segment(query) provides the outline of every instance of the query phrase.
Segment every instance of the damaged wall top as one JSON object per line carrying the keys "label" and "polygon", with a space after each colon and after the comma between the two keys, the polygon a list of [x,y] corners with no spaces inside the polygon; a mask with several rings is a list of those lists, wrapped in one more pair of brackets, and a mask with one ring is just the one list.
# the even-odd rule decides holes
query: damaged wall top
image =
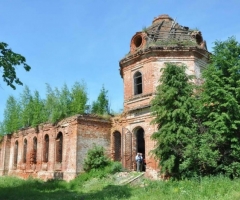
{"label": "damaged wall top", "polygon": [[196,48],[204,50],[207,50],[206,42],[203,39],[202,35],[200,31],[195,29],[191,29],[188,27],[180,25],[173,19],[169,16],[165,14],[155,17],[150,27],[144,28],[141,32],[137,32],[132,38],[130,44],[130,51],[122,60],[122,61],[129,57],[130,57],[137,53],[146,51],[151,48],[172,48],[170,49],[179,48]]}

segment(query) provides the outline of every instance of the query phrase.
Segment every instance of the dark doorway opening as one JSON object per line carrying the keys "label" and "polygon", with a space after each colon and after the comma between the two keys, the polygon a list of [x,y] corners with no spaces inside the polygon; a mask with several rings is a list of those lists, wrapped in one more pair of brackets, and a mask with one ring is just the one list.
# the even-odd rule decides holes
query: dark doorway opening
{"label": "dark doorway opening", "polygon": [[137,148],[136,148],[138,153],[142,153],[143,159],[143,166],[142,170],[145,171],[145,143],[144,132],[143,128],[139,128],[136,133],[137,143]]}

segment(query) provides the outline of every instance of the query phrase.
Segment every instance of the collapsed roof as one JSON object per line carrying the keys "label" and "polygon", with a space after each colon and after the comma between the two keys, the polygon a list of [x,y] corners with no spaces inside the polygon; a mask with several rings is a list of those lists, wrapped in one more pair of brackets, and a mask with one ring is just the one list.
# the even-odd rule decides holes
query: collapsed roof
{"label": "collapsed roof", "polygon": [[137,32],[133,37],[130,44],[130,51],[127,57],[141,50],[146,49],[150,47],[172,47],[170,48],[179,47],[196,47],[200,49],[207,50],[206,42],[203,39],[201,32],[198,30],[191,29],[188,27],[179,25],[177,22],[167,15],[165,14],[161,15],[154,19],[152,25],[148,27],[143,29],[141,32]]}

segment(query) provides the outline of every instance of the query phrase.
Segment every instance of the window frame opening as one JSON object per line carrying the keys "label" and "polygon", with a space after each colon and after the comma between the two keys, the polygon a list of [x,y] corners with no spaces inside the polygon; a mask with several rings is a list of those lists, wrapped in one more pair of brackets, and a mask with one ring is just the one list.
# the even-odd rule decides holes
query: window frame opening
{"label": "window frame opening", "polygon": [[27,161],[27,140],[25,137],[24,141],[23,150],[23,163],[26,163]]}
{"label": "window frame opening", "polygon": [[143,93],[143,88],[142,73],[138,71],[134,74],[133,78],[134,80],[134,95],[138,95]]}
{"label": "window frame opening", "polygon": [[14,163],[13,163],[15,168],[16,166],[17,168],[18,158],[18,149],[19,143],[18,145],[18,140],[16,140],[14,146]]}
{"label": "window frame opening", "polygon": [[114,161],[121,161],[122,159],[122,136],[120,132],[119,131],[115,131],[114,133],[113,131],[113,144],[114,158],[113,156]]}
{"label": "window frame opening", "polygon": [[33,140],[33,144],[32,159],[32,164],[37,164],[37,137],[34,137]]}
{"label": "window frame opening", "polygon": [[48,162],[49,158],[49,136],[47,133],[44,137],[44,141],[43,154],[43,162]]}
{"label": "window frame opening", "polygon": [[62,162],[63,152],[63,136],[62,132],[59,132],[56,139],[56,162],[60,163]]}

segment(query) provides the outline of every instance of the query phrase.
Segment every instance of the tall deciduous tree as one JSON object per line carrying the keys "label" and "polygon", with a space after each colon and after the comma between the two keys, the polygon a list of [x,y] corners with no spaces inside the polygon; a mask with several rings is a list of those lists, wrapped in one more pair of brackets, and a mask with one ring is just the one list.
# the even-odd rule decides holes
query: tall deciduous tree
{"label": "tall deciduous tree", "polygon": [[8,46],[6,43],[0,42],[0,68],[4,69],[3,70],[3,76],[2,74],[3,79],[7,84],[8,85],[14,89],[16,89],[16,88],[15,84],[22,85],[22,83],[16,75],[15,66],[22,65],[26,71],[29,71],[31,69],[29,65],[26,63],[26,59],[23,56],[12,51],[11,49],[7,48]]}
{"label": "tall deciduous tree", "polygon": [[44,101],[41,99],[38,91],[35,91],[34,94],[32,101],[32,107],[31,105],[33,112],[33,116],[32,123],[32,127],[36,127],[41,123],[45,122],[46,120],[46,118],[44,110]]}
{"label": "tall deciduous tree", "polygon": [[54,123],[58,121],[59,118],[58,103],[59,105],[58,100],[58,96],[57,96],[55,91],[53,90],[49,84],[46,84],[47,89],[46,87],[47,92],[46,95],[46,99],[45,108],[46,114],[48,117],[48,121],[52,123]]}
{"label": "tall deciduous tree", "polygon": [[152,134],[152,139],[156,141],[156,145],[153,151],[156,157],[160,160],[159,164],[161,168],[162,173],[178,178],[182,170],[181,167],[185,159],[185,151],[187,147],[191,142],[192,138],[196,135],[197,125],[193,118],[194,108],[193,106],[194,100],[192,97],[193,93],[193,86],[190,81],[192,77],[185,74],[186,66],[182,65],[179,66],[171,63],[166,63],[166,67],[161,69],[162,75],[159,81],[159,85],[157,88],[157,93],[152,102],[151,108],[154,119],[152,123],[158,125],[158,131]]}
{"label": "tall deciduous tree", "polygon": [[110,112],[109,106],[109,102],[107,94],[109,92],[103,87],[105,86],[103,86],[97,99],[97,100],[92,103],[92,113],[98,114],[100,115],[109,114]]}
{"label": "tall deciduous tree", "polygon": [[59,119],[62,119],[66,117],[70,116],[71,110],[70,106],[72,101],[71,94],[66,84],[65,83],[61,89],[61,91],[56,90],[56,92],[58,95],[59,105],[58,103],[59,109],[58,109],[59,111]]}
{"label": "tall deciduous tree", "polygon": [[207,69],[203,73],[203,77],[205,81],[203,85],[203,92],[201,96],[202,105],[201,116],[206,130],[202,136],[200,154],[202,161],[202,166],[204,165],[203,171],[207,174],[219,173],[223,173],[233,177],[240,177],[240,44],[233,37],[223,42],[219,41],[215,42],[215,45],[211,62]]}
{"label": "tall deciduous tree", "polygon": [[31,92],[28,86],[25,86],[25,87],[22,94],[20,94],[20,98],[21,112],[21,123],[22,127],[26,127],[31,126],[33,118],[33,114],[32,103],[33,98],[31,94]]}
{"label": "tall deciduous tree", "polygon": [[83,82],[80,84],[81,83],[77,82],[76,81],[71,90],[71,95],[72,101],[70,106],[72,115],[73,114],[83,114],[85,112],[86,108],[87,100],[88,102],[86,87],[85,83]]}
{"label": "tall deciduous tree", "polygon": [[18,130],[20,127],[21,129],[20,114],[20,106],[16,99],[12,96],[9,96],[8,101],[7,99],[6,107],[4,113],[4,122],[5,133],[11,133]]}
{"label": "tall deciduous tree", "polygon": [[3,122],[0,122],[0,142],[1,140],[1,135],[2,137],[5,133],[4,124]]}

